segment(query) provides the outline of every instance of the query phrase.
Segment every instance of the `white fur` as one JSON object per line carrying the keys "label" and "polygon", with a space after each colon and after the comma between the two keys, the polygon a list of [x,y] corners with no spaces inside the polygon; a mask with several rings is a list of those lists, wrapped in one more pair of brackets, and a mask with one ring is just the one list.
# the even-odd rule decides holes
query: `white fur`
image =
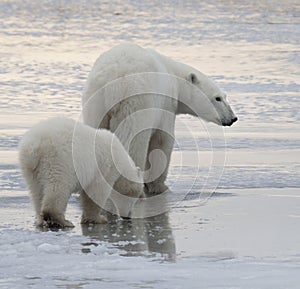
{"label": "white fur", "polygon": [[[192,67],[175,61],[153,50],[143,48],[133,44],[121,44],[102,54],[97,60],[88,78],[82,100],[84,123],[96,128],[106,128],[116,133],[122,143],[128,151],[135,163],[145,171],[145,183],[146,191],[153,193],[163,192],[167,188],[164,184],[167,174],[174,141],[174,127],[176,114],[189,114],[197,116],[207,121],[222,125],[230,125],[237,119],[226,100],[226,95],[206,76]],[[215,97],[220,97],[222,101],[217,101]],[[138,133],[143,130],[142,134]]]}
{"label": "white fur", "polygon": [[[122,188],[122,196],[139,197],[143,195],[142,178],[140,172],[116,136],[107,130],[96,130],[86,125],[67,118],[54,118],[39,123],[26,133],[19,146],[19,157],[22,173],[29,187],[37,218],[38,225],[55,225],[59,227],[74,226],[65,219],[65,212],[70,195],[77,191],[81,192],[82,207],[83,211],[82,223],[92,222],[97,223],[105,222],[105,217],[100,215],[101,210],[97,203],[104,207],[108,199],[111,199],[112,187],[117,179],[122,175],[131,180],[130,185]],[[117,208],[119,214],[127,217],[131,210],[123,201],[124,205]]]}

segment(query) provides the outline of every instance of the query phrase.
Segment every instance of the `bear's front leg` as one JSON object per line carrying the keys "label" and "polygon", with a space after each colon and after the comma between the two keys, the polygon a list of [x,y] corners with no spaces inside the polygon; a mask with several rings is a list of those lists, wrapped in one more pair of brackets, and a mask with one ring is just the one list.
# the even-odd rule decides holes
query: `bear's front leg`
{"label": "bear's front leg", "polygon": [[144,186],[144,191],[147,196],[155,195],[156,194],[160,194],[165,192],[169,189],[167,185],[162,181],[163,182],[157,182],[145,183]]}
{"label": "bear's front leg", "polygon": [[170,160],[174,142],[173,136],[168,133],[161,130],[156,130],[152,136],[150,141],[147,159],[147,164],[148,174],[146,179],[145,177],[145,192],[147,195],[163,193],[169,189],[165,183],[167,177]]}

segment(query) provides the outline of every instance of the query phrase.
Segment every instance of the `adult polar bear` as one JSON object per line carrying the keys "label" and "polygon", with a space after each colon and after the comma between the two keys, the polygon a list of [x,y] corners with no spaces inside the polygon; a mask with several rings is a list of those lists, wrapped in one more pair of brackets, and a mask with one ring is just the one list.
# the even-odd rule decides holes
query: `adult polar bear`
{"label": "adult polar bear", "polygon": [[[168,188],[165,184],[174,140],[174,134],[175,118],[177,114],[188,114],[200,117],[206,121],[215,123],[219,125],[228,126],[232,125],[237,119],[226,99],[226,95],[219,89],[213,81],[197,70],[189,66],[171,59],[151,49],[146,49],[134,44],[121,44],[102,54],[96,61],[88,77],[82,99],[83,109],[83,118],[85,123],[96,128],[105,128],[115,132],[133,160],[144,172],[145,193],[162,193]],[[117,190],[122,190],[122,181],[120,181]]]}

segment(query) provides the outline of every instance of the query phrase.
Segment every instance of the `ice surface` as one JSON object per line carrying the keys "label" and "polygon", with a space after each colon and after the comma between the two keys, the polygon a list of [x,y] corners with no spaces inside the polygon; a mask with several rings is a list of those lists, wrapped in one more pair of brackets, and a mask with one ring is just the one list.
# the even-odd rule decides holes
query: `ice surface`
{"label": "ice surface", "polygon": [[[71,202],[68,213],[76,224],[76,228],[70,231],[42,232],[34,229],[31,224],[24,225],[19,221],[16,212],[9,216],[9,210],[4,210],[1,216],[2,224],[7,223],[6,229],[0,230],[0,268],[1,288],[49,288],[77,286],[81,288],[115,288],[119,286],[126,288],[171,288],[182,288],[186,286],[192,288],[298,288],[300,260],[300,239],[296,232],[299,226],[299,195],[297,189],[254,189],[248,190],[230,190],[214,195],[204,206],[199,206],[198,199],[186,201],[168,214],[145,220],[119,221],[110,224],[91,227],[81,226],[76,215],[80,212],[76,202]],[[22,200],[24,218],[31,219],[31,209],[28,200]],[[12,228],[16,222],[19,228]]]}
{"label": "ice surface", "polygon": [[[300,59],[299,55],[300,33],[300,5],[298,0],[208,1],[65,1],[12,0],[0,2],[0,108],[0,288],[235,288],[295,288],[299,288],[300,256],[300,140],[299,123]],[[78,119],[81,109],[80,98],[87,75],[99,54],[122,41],[132,41],[156,49],[178,60],[194,66],[211,77],[227,92],[229,99],[240,120],[232,127],[223,129],[188,116],[178,116],[176,124],[176,140],[168,180],[172,192],[166,198],[172,208],[168,213],[147,219],[138,219],[130,221],[114,220],[107,225],[88,227],[80,225],[80,210],[76,195],[71,198],[66,215],[75,225],[74,229],[66,231],[41,231],[34,227],[34,215],[24,182],[21,177],[17,162],[17,146],[23,134],[30,126],[43,119],[61,114]]]}

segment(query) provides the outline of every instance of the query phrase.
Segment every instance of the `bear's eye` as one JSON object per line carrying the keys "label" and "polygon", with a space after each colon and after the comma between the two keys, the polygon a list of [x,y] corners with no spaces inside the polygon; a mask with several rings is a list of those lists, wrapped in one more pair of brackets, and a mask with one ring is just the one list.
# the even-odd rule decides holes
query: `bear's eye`
{"label": "bear's eye", "polygon": [[219,102],[222,101],[221,97],[216,97],[215,100]]}
{"label": "bear's eye", "polygon": [[197,82],[197,76],[193,73],[190,74],[190,79],[191,83],[196,84]]}

